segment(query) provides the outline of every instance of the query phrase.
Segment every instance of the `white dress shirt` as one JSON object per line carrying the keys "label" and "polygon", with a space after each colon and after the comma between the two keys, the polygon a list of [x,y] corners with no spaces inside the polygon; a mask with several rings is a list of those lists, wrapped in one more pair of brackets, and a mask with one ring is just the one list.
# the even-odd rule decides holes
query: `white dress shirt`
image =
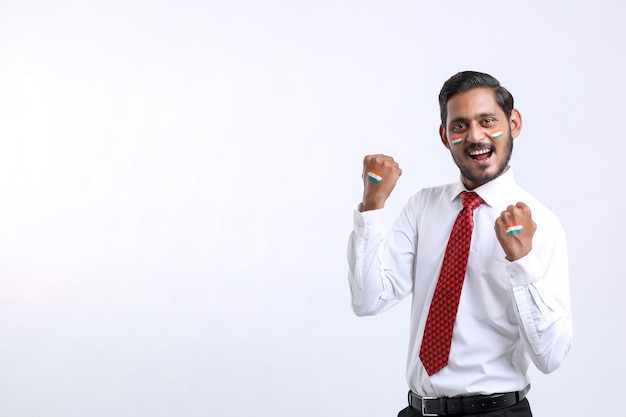
{"label": "white dress shirt", "polygon": [[[530,382],[528,372],[530,361],[542,372],[548,373],[558,368],[567,354],[572,341],[571,309],[569,292],[567,250],[563,229],[555,215],[515,183],[513,173],[510,167],[503,175],[473,190],[486,202],[474,210],[474,226],[466,276],[454,329],[449,364],[440,371],[429,377],[420,360],[419,353],[425,324],[451,229],[462,206],[460,193],[466,190],[461,182],[421,190],[410,199],[389,232],[383,226],[382,209],[354,213],[354,228],[348,244],[349,280],[354,312],[359,316],[379,314],[412,293],[411,323],[407,367],[407,379],[410,389],[418,395],[450,397],[461,395],[488,394],[521,390]],[[509,262],[495,234],[495,221],[508,206],[520,201],[527,204],[537,225],[531,252],[517,261]]]}

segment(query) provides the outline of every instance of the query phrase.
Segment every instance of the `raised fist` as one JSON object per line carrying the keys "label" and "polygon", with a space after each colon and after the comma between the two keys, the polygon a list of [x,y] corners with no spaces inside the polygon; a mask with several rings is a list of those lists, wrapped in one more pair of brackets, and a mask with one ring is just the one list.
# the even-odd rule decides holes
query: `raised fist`
{"label": "raised fist", "polygon": [[363,172],[362,176],[364,183],[364,191],[361,211],[379,209],[383,207],[387,199],[395,187],[398,179],[402,173],[402,171],[392,157],[379,154],[365,156],[363,163]]}
{"label": "raised fist", "polygon": [[536,229],[536,224],[532,219],[530,207],[519,201],[517,204],[508,206],[506,210],[502,212],[500,216],[495,223],[495,229],[496,235],[506,255],[506,259],[512,262],[517,260],[527,255],[532,250],[532,239]]}

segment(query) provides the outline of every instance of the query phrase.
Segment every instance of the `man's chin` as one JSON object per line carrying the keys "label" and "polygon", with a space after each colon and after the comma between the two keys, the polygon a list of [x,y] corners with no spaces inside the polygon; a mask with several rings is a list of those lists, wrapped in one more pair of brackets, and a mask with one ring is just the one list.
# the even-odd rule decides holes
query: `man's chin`
{"label": "man's chin", "polygon": [[505,172],[507,167],[506,166],[500,169],[493,167],[487,167],[483,170],[478,172],[469,170],[463,170],[461,173],[463,178],[466,185],[470,185],[474,188],[480,186],[489,182],[500,176],[501,174]]}

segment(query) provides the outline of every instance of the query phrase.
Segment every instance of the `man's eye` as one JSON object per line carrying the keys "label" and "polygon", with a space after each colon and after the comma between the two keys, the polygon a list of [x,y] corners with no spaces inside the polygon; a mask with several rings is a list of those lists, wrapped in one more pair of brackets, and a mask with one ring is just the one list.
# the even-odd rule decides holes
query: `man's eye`
{"label": "man's eye", "polygon": [[466,124],[464,123],[458,123],[453,125],[453,130],[458,131],[458,130],[462,130],[466,128]]}
{"label": "man's eye", "polygon": [[493,124],[495,120],[492,118],[487,118],[483,120],[483,124],[488,125]]}

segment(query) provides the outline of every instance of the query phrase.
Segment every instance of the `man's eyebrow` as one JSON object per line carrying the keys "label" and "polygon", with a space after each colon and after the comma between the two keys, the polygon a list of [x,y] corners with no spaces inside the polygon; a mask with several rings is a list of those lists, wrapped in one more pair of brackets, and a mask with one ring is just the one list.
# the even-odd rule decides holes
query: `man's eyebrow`
{"label": "man's eyebrow", "polygon": [[[481,119],[487,117],[497,117],[497,114],[492,112],[484,112],[477,115],[477,119]],[[452,124],[460,122],[464,122],[466,123],[470,121],[471,120],[465,117],[458,117],[451,120],[450,120],[449,124]]]}

